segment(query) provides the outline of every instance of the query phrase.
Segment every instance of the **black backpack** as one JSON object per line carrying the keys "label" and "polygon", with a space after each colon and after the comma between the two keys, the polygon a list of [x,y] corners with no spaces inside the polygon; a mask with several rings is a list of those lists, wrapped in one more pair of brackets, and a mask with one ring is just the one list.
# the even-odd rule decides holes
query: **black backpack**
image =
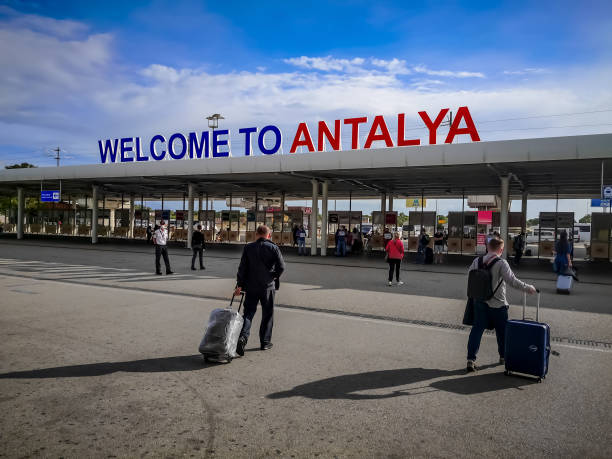
{"label": "black backpack", "polygon": [[500,279],[500,281],[495,289],[493,290],[491,268],[501,259],[498,257],[494,258],[488,265],[484,265],[483,256],[478,257],[478,268],[470,271],[468,277],[468,283],[467,296],[472,299],[486,302],[492,298],[501,285],[504,279]]}

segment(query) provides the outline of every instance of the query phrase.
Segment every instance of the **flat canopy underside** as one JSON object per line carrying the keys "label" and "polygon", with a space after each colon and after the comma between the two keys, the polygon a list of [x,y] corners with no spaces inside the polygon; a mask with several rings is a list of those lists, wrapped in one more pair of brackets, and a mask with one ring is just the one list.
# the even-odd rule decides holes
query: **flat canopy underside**
{"label": "flat canopy underside", "polygon": [[[106,178],[97,180],[85,179],[61,180],[62,195],[91,195],[92,185],[101,186],[100,194],[110,197],[128,196],[133,193],[139,198],[142,194],[147,199],[161,199],[162,193],[165,200],[182,199],[187,190],[187,182],[194,183],[196,195],[203,193],[212,198],[225,198],[231,194],[236,197],[251,197],[257,192],[259,197],[278,196],[285,191],[286,198],[307,199],[312,196],[312,179],[329,180],[329,198],[375,198],[385,191],[399,197],[419,197],[422,193],[427,197],[450,198],[465,195],[494,195],[500,192],[500,176],[511,174],[510,195],[520,195],[525,189],[532,198],[547,198],[557,196],[571,198],[583,198],[597,197],[600,193],[601,167],[603,160],[605,169],[612,170],[612,160],[597,159],[519,163],[507,163],[495,165],[477,164],[445,166],[319,171],[307,173],[297,172],[280,172],[249,174],[192,175],[185,177],[174,176],[128,177]],[[41,188],[40,182],[27,181],[16,183],[0,183],[0,191],[3,195],[14,196],[18,185],[24,187],[27,195],[37,195]],[[59,189],[59,180],[44,182],[44,189]]]}

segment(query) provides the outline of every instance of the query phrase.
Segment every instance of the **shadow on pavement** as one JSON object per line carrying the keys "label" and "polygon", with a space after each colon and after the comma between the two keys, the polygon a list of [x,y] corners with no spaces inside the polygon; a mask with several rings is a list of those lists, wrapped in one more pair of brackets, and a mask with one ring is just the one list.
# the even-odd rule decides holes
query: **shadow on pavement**
{"label": "shadow on pavement", "polygon": [[[386,370],[338,376],[308,383],[297,386],[290,390],[269,394],[266,398],[277,399],[300,396],[315,399],[342,399],[355,400],[382,399],[410,395],[412,389],[393,390],[384,394],[363,394],[357,392],[372,390],[389,389],[443,377],[449,377],[466,374],[465,369],[455,370],[448,370],[417,368]],[[529,380],[505,377],[502,372],[492,374],[478,374],[466,376],[462,378],[451,378],[429,384],[430,388],[466,395],[513,388],[535,383]],[[479,367],[481,371],[498,365],[492,364]],[[417,394],[422,392],[413,392]]]}
{"label": "shadow on pavement", "polygon": [[0,374],[0,379],[37,379],[71,377],[77,377],[100,376],[122,371],[123,372],[142,372],[144,373],[153,372],[191,371],[200,370],[206,366],[203,362],[201,354],[191,355],[130,361],[124,362],[107,362],[59,367],[15,372]]}
{"label": "shadow on pavement", "polygon": [[498,373],[494,373],[471,375],[461,378],[448,379],[434,382],[429,386],[436,389],[463,395],[469,395],[490,392],[512,388],[522,390],[522,386],[537,384],[536,380],[527,378],[511,377],[505,376],[502,371]]}

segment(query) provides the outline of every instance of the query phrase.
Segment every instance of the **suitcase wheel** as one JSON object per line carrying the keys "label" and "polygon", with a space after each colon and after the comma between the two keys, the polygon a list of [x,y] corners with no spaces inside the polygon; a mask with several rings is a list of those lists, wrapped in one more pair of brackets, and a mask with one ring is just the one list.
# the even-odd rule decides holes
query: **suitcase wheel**
{"label": "suitcase wheel", "polygon": [[537,382],[540,383],[542,382],[542,378],[538,378]]}
{"label": "suitcase wheel", "polygon": [[510,376],[511,374],[511,372],[507,370],[505,370],[504,373],[505,376]]}

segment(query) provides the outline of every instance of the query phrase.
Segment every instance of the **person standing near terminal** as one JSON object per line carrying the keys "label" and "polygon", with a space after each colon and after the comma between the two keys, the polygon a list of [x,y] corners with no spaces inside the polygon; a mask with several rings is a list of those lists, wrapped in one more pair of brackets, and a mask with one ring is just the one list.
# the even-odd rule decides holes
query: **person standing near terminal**
{"label": "person standing near terminal", "polygon": [[151,227],[151,225],[148,225],[146,229],[147,244],[150,244],[152,239],[153,231]]}
{"label": "person standing near terminal", "polygon": [[160,257],[163,256],[166,269],[166,275],[173,274],[170,266],[167,248],[168,231],[165,227],[165,223],[162,219],[159,226],[153,234],[153,242],[155,245],[155,258],[156,274],[161,275]]}
{"label": "person standing near terminal", "polygon": [[340,256],[344,257],[346,255],[346,251],[347,233],[345,226],[340,226],[336,234],[337,243],[336,246],[336,256]]}
{"label": "person standing near terminal", "polygon": [[404,245],[400,237],[399,232],[395,232],[392,240],[387,243],[385,250],[387,254],[387,261],[389,265],[388,285],[391,286],[393,278],[393,271],[395,270],[396,279],[397,285],[402,285],[403,283],[400,279],[400,269],[402,260],[404,256]]}
{"label": "person standing near terminal", "polygon": [[437,232],[434,235],[434,264],[443,264],[444,250],[445,243],[444,234],[441,228],[439,228]]}
{"label": "person standing near terminal", "polygon": [[202,232],[202,225],[198,223],[196,231],[193,232],[191,243],[192,251],[193,252],[191,264],[191,270],[196,270],[195,265],[196,257],[199,256],[199,265],[201,270],[205,269],[203,262],[204,240],[204,236]]}
{"label": "person standing near terminal", "polygon": [[256,231],[257,241],[245,245],[237,274],[237,285],[233,295],[239,295],[245,290],[244,312],[243,316],[244,321],[237,347],[237,353],[242,357],[250,334],[251,325],[257,308],[257,304],[261,302],[262,316],[259,334],[261,350],[269,350],[272,346],[271,338],[272,334],[275,288],[278,289],[278,281],[285,268],[285,264],[279,248],[269,240],[270,236],[270,229],[264,225],[260,225]]}
{"label": "person standing near terminal", "polygon": [[[468,340],[467,351],[467,371],[472,372],[477,370],[475,362],[484,330],[488,328],[489,324],[493,324],[496,334],[500,364],[504,364],[505,340],[505,331],[509,307],[506,297],[506,284],[518,290],[531,294],[536,294],[536,288],[516,278],[507,261],[501,257],[504,249],[504,241],[498,238],[492,238],[487,248],[488,254],[475,258],[468,271],[485,270],[490,273],[490,290],[494,295],[485,301],[474,299],[474,320]],[[468,291],[474,288],[481,290],[478,286],[471,286],[472,281],[468,281]]]}
{"label": "person standing near terminal", "polygon": [[515,236],[513,240],[513,248],[515,253],[514,258],[514,264],[517,268],[519,266],[525,247],[525,233],[522,231],[520,234]]}
{"label": "person standing near terminal", "polygon": [[306,255],[305,246],[306,233],[304,228],[302,224],[296,232],[298,248],[298,255]]}
{"label": "person standing near terminal", "polygon": [[571,244],[568,239],[568,233],[564,229],[560,234],[559,240],[555,244],[554,254],[555,256],[553,263],[553,271],[560,275],[565,275],[572,266],[572,256],[571,258],[572,249]]}
{"label": "person standing near terminal", "polygon": [[421,228],[420,235],[418,240],[417,253],[417,257],[416,262],[419,264],[425,264],[425,252],[428,245],[430,241],[429,235],[427,233],[425,228]]}

